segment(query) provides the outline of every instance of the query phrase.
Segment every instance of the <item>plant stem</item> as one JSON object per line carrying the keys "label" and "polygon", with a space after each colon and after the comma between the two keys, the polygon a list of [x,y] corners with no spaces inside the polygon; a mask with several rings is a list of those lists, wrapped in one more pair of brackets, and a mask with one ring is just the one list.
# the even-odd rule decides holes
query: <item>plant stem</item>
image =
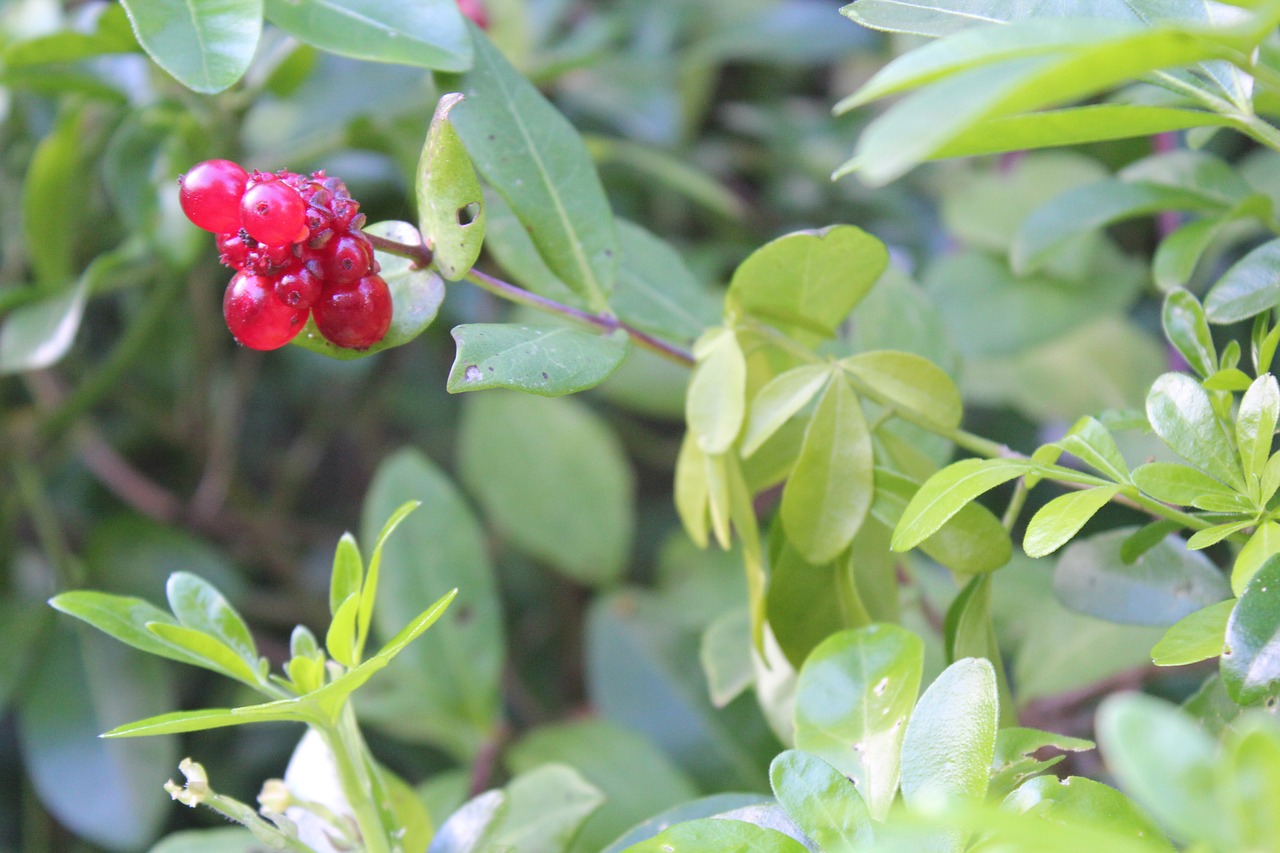
{"label": "plant stem", "polygon": [[[467,273],[465,280],[500,298],[589,326],[602,333],[624,332],[639,346],[676,363],[686,366],[694,365],[693,356],[688,350],[644,332],[607,313],[594,313],[550,299],[473,268]],[[412,260],[415,267],[424,268],[430,265],[433,255],[424,244],[410,245],[373,235],[365,234],[376,249]]]}
{"label": "plant stem", "polygon": [[391,853],[391,848],[378,804],[373,799],[375,784],[371,774],[367,748],[359,731],[352,706],[348,703],[344,706],[337,724],[318,729],[334,757],[342,789],[352,810],[358,826],[365,853]]}

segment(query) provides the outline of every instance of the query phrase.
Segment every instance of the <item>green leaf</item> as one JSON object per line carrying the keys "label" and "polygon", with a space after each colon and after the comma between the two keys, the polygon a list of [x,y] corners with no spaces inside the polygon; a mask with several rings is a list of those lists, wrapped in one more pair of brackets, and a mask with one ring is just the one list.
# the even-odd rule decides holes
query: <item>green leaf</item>
{"label": "green leaf", "polygon": [[617,220],[617,228],[620,256],[617,282],[609,301],[610,307],[621,320],[644,331],[672,341],[691,342],[721,319],[721,300],[696,277],[670,243],[628,220]]}
{"label": "green leaf", "polygon": [[102,10],[93,23],[93,33],[67,29],[7,43],[3,52],[5,64],[8,68],[73,62],[106,54],[135,52],[138,48],[123,7],[112,6]]}
{"label": "green leaf", "polygon": [[[1028,781],[1007,797],[1002,805],[1024,812],[1031,812],[1050,823],[1045,832],[1052,832],[1061,824],[1079,824],[1154,846],[1163,835],[1159,827],[1130,800],[1114,788],[1085,777],[1072,776],[1062,779],[1049,776],[1042,776]],[[1165,850],[1173,851],[1172,846],[1163,846]]]}
{"label": "green leaf", "polygon": [[380,636],[392,635],[416,615],[423,601],[433,601],[456,584],[459,590],[455,605],[433,630],[405,650],[388,668],[388,676],[369,684],[356,698],[360,718],[406,741],[439,745],[461,761],[471,760],[491,734],[498,718],[498,686],[503,664],[503,632],[494,572],[487,555],[485,534],[465,500],[445,474],[417,450],[402,450],[387,457],[374,474],[362,509],[362,529],[366,540],[388,526],[411,501],[421,501],[421,509],[401,519],[395,535],[384,540],[381,553],[381,590],[374,604],[373,624]]}
{"label": "green leaf", "polygon": [[137,655],[95,632],[66,630],[69,626],[60,626],[50,637],[24,685],[15,717],[16,742],[27,777],[43,805],[66,831],[87,843],[113,850],[145,849],[171,816],[169,800],[157,795],[157,785],[178,761],[178,745],[174,738],[158,738],[143,744],[119,744],[97,738],[98,733],[125,720],[178,701],[170,669],[155,659]]}
{"label": "green leaf", "polygon": [[766,603],[766,614],[770,629],[782,652],[795,668],[799,668],[812,650],[830,635],[841,630],[865,626],[872,621],[860,599],[854,574],[855,565],[867,558],[845,553],[826,563],[815,564],[805,559],[788,541],[776,521],[769,538],[769,578]]}
{"label": "green leaf", "polygon": [[1224,789],[1231,807],[1229,813],[1240,834],[1240,849],[1264,849],[1274,844],[1280,830],[1275,811],[1269,804],[1280,801],[1280,742],[1273,719],[1260,715],[1253,715],[1242,720],[1237,729],[1227,735],[1227,750],[1218,767],[1219,786]]}
{"label": "green leaf", "polygon": [[353,596],[358,596],[363,580],[364,570],[363,561],[354,536],[348,532],[343,534],[336,546],[330,580],[329,601],[330,615],[335,618],[341,606]]}
{"label": "green leaf", "polygon": [[506,794],[502,789],[493,789],[474,797],[447,817],[436,833],[429,848],[430,853],[478,853],[483,850],[498,822],[505,816],[508,806]]}
{"label": "green leaf", "polygon": [[90,133],[88,111],[68,109],[60,115],[50,132],[41,140],[32,153],[23,179],[21,200],[23,235],[30,264],[41,287],[52,289],[64,287],[74,274],[74,246],[82,220],[82,205],[77,202],[77,191],[87,179],[83,138]]}
{"label": "green leaf", "polygon": [[958,389],[948,374],[928,359],[911,353],[892,351],[879,351],[859,354],[840,360],[840,366],[882,397],[894,408],[905,408],[944,428],[953,429],[960,425],[963,414],[963,403]]}
{"label": "green leaf", "polygon": [[1187,548],[1193,550],[1201,550],[1207,548],[1248,527],[1253,526],[1254,522],[1249,520],[1218,524],[1199,530],[1187,540]]}
{"label": "green leaf", "polygon": [[206,633],[220,640],[242,658],[248,666],[255,668],[260,664],[255,643],[246,623],[219,591],[201,577],[187,572],[174,572],[169,578],[166,588],[168,602],[175,616],[187,628]]}
{"label": "green leaf", "polygon": [[709,540],[709,530],[708,513],[710,501],[710,487],[707,460],[694,433],[688,430],[682,440],[676,461],[674,476],[674,504],[685,531],[698,548],[706,548]]}
{"label": "green leaf", "polygon": [[1252,250],[1230,267],[1211,287],[1205,296],[1204,305],[1206,316],[1210,322],[1222,324],[1240,321],[1273,308],[1280,300],[1280,239],[1273,239]]}
{"label": "green leaf", "polygon": [[1064,751],[1077,752],[1092,750],[1096,745],[1091,741],[1034,729],[1014,726],[998,729],[988,793],[988,799],[1005,797],[1025,782],[1062,761],[1065,756],[1059,755],[1041,760],[1034,758],[1033,754],[1051,748]]}
{"label": "green leaf", "polygon": [[633,476],[620,442],[602,419],[582,404],[568,398],[548,399],[507,392],[494,392],[470,397],[460,425],[459,466],[462,479],[497,526],[510,538],[512,544],[538,559],[547,561],[571,579],[595,585],[609,585],[619,577],[629,552],[634,526]]}
{"label": "green leaf", "polygon": [[1120,546],[1137,528],[1127,527],[1108,531],[1073,543],[1061,556],[1054,571],[1054,592],[1062,603],[1078,612],[1113,622],[1143,625],[1170,625],[1187,615],[1230,596],[1230,590],[1218,568],[1201,553],[1189,550],[1178,537],[1167,537],[1130,563],[1125,563],[1119,556]]}
{"label": "green leaf", "polygon": [[1148,395],[1146,407],[1148,418],[1154,431],[1175,453],[1212,476],[1240,491],[1244,491],[1244,482],[1237,457],[1225,428],[1215,413],[1208,395],[1198,382],[1185,374],[1167,373],[1157,379]]}
{"label": "green leaf", "polygon": [[831,377],[831,369],[826,365],[817,364],[800,366],[780,373],[761,388],[752,400],[740,452],[744,458],[751,456],[791,418],[808,405]]}
{"label": "green leaf", "polygon": [[745,606],[727,611],[709,625],[703,633],[699,651],[699,659],[706,678],[712,704],[717,707],[724,707],[749,687],[755,680],[752,659],[751,616],[749,607]]}
{"label": "green leaf", "polygon": [[650,839],[661,831],[680,823],[726,814],[747,807],[761,805],[766,796],[758,793],[722,793],[703,797],[661,812],[633,828],[599,853],[621,853],[634,844]]}
{"label": "green leaf", "polygon": [[726,305],[759,318],[810,343],[830,337],[887,268],[888,251],[880,240],[853,226],[839,225],[817,231],[796,232],[776,239],[753,252],[734,272],[726,298]]}
{"label": "green leaf", "polygon": [[723,453],[730,447],[741,430],[746,410],[746,360],[733,329],[719,327],[706,331],[695,346],[694,353],[697,361],[690,379],[686,399],[686,417],[690,430],[697,438],[700,448],[709,455]]}
{"label": "green leaf", "polygon": [[1234,490],[1198,469],[1178,463],[1152,462],[1138,467],[1133,472],[1133,482],[1146,494],[1161,501],[1186,506],[1195,505],[1199,499],[1207,495],[1230,497],[1238,494]]}
{"label": "green leaf", "polygon": [[258,842],[250,831],[241,827],[226,827],[214,829],[183,830],[167,835],[149,849],[146,853],[251,853]]}
{"label": "green leaf", "polygon": [[1158,287],[1165,292],[1176,292],[1190,281],[1201,258],[1232,220],[1230,216],[1201,218],[1181,226],[1162,240],[1156,249],[1152,259],[1152,273]]}
{"label": "green leaf", "polygon": [[192,662],[254,687],[261,685],[261,678],[258,669],[246,662],[240,654],[218,638],[199,630],[166,622],[147,623],[147,629],[164,642],[179,647],[197,660]]}
{"label": "green leaf", "polygon": [[1235,368],[1220,369],[1202,382],[1205,390],[1243,392],[1250,386],[1252,378],[1242,371]]}
{"label": "green leaf", "polygon": [[[1280,387],[1272,374],[1263,374],[1255,379],[1241,399],[1236,420],[1236,437],[1246,481],[1250,483],[1260,483],[1270,456],[1277,423],[1280,418]],[[1265,498],[1258,502],[1265,506]]]}
{"label": "green leaf", "polygon": [[1280,598],[1276,591],[1280,586],[1280,556],[1272,556],[1263,563],[1246,587],[1228,620],[1220,670],[1226,690],[1238,704],[1248,704],[1280,694]]}
{"label": "green leaf", "polygon": [[894,551],[905,551],[917,546],[932,535],[965,506],[977,497],[995,487],[1031,471],[1034,466],[1027,461],[1004,459],[968,459],[953,464],[941,470],[924,483],[908,505],[895,529],[891,546]]}
{"label": "green leaf", "polygon": [[1097,512],[1119,493],[1121,486],[1106,486],[1082,491],[1069,492],[1054,499],[1039,509],[1029,522],[1023,544],[1024,549],[1028,556],[1035,558],[1046,556],[1052,553],[1072,539]]}
{"label": "green leaf", "polygon": [[1231,572],[1231,586],[1234,593],[1238,596],[1242,594],[1263,563],[1273,555],[1280,552],[1280,525],[1274,521],[1268,520],[1259,524],[1237,556]]}
{"label": "green leaf", "polygon": [[814,650],[801,669],[796,686],[795,747],[818,756],[854,781],[873,818],[882,820],[891,806],[898,786],[900,753],[906,721],[914,706],[922,673],[924,645],[917,635],[895,625],[879,624],[833,635]]}
{"label": "green leaf", "polygon": [[1193,663],[1219,656],[1222,652],[1228,619],[1236,603],[1236,599],[1229,599],[1199,609],[1182,618],[1170,628],[1152,650],[1152,660],[1158,666],[1175,666]]}
{"label": "green leaf", "polygon": [[21,306],[8,313],[0,327],[0,375],[43,369],[59,361],[70,348],[79,329],[88,291],[88,276],[81,278],[77,285],[47,298]]}
{"label": "green leaf", "polygon": [[440,74],[437,81],[443,90],[463,93],[467,99],[452,112],[451,119],[474,164],[508,203],[551,270],[594,309],[603,310],[617,272],[617,239],[610,207],[586,147],[575,129],[503,56],[485,36],[474,28],[475,64],[465,75]]}
{"label": "green leaf", "polygon": [[186,87],[203,94],[212,94],[225,90],[240,79],[247,70],[254,55],[261,32],[263,15],[263,0],[210,0],[198,3],[188,3],[177,0],[123,0],[137,40],[156,63]]}
{"label": "green leaf", "polygon": [[1087,416],[1077,421],[1066,435],[1056,443],[1062,450],[1075,456],[1108,478],[1118,483],[1130,483],[1130,475],[1128,467],[1113,437],[1106,427],[1093,417]]}
{"label": "green leaf", "polygon": [[[409,342],[421,335],[433,322],[445,295],[444,281],[435,270],[415,268],[411,259],[385,253],[376,253],[381,268],[380,275],[387,283],[392,297],[393,311],[391,324],[385,336],[378,342],[363,350],[340,347],[327,341],[320,333],[312,318],[303,329],[293,340],[293,344],[338,360],[360,359]],[[421,239],[416,227],[406,222],[385,221],[364,228],[367,233],[410,245],[420,245]]]}
{"label": "green leaf", "polygon": [[[1108,765],[1124,789],[1181,839],[1223,840],[1223,812],[1213,789],[1214,742],[1190,717],[1162,700],[1136,693],[1124,693],[1106,698],[1098,711],[1098,739]],[[1229,841],[1217,849],[1236,849]]]}
{"label": "green leaf", "polygon": [[263,722],[280,722],[311,723],[317,720],[308,714],[309,709],[293,700],[288,700],[296,704],[284,706],[276,702],[230,709],[206,709],[166,713],[118,726],[102,734],[102,738],[151,737],[160,735],[186,733]]}
{"label": "green leaf", "polygon": [[770,779],[776,797],[791,819],[826,853],[847,853],[872,837],[872,823],[867,808],[857,790],[846,777],[820,758],[798,750],[786,750],[776,757],[770,767]]}
{"label": "green leaf", "polygon": [[1153,547],[1163,541],[1167,536],[1180,530],[1182,526],[1180,522],[1169,519],[1159,519],[1142,526],[1129,535],[1120,545],[1119,554],[1121,561],[1126,564],[1131,564]]}
{"label": "green leaf", "polygon": [[1217,371],[1217,355],[1213,340],[1202,308],[1198,299],[1187,290],[1175,290],[1167,296],[1164,303],[1162,318],[1165,335],[1184,357],[1189,365],[1202,377],[1208,377]]}
{"label": "green leaf", "polygon": [[822,563],[833,559],[849,545],[869,510],[873,495],[873,453],[871,439],[860,403],[844,377],[835,377],[828,384],[807,427],[798,458],[782,494],[780,513],[789,541],[812,563]]}
{"label": "green leaf", "polygon": [[419,228],[432,255],[433,262],[445,278],[456,281],[464,278],[479,257],[485,234],[485,210],[483,194],[470,160],[449,118],[449,111],[464,99],[461,94],[446,94],[439,100],[418,163],[415,186]]}
{"label": "green leaf", "polygon": [[961,801],[980,802],[988,788],[990,768],[994,759],[998,711],[996,677],[990,661],[978,658],[965,658],[950,665],[922,695],[907,725],[902,744],[902,793],[908,805],[921,803],[938,796]]}
{"label": "green leaf", "polygon": [[675,824],[652,838],[626,848],[623,853],[718,853],[805,853],[807,848],[801,843],[778,831],[738,820],[707,818]]}
{"label": "green leaf", "polygon": [[698,796],[697,790],[686,776],[648,740],[630,730],[602,719],[586,719],[536,728],[522,737],[507,753],[507,764],[515,774],[524,774],[551,762],[571,766],[603,794],[604,802],[591,816],[566,850],[570,853],[596,853],[617,836],[646,818]]}
{"label": "green leaf", "polygon": [[390,536],[412,512],[421,506],[422,500],[412,499],[402,503],[391,512],[375,539],[370,555],[368,571],[359,593],[359,606],[356,623],[355,659],[359,660],[365,646],[377,601],[383,551]]}
{"label": "green leaf", "polygon": [[121,642],[147,653],[193,665],[202,665],[200,659],[186,650],[163,640],[147,629],[148,623],[177,623],[171,615],[143,599],[86,590],[74,590],[57,595],[49,600],[49,604],[56,609],[81,620]]}
{"label": "green leaf", "polygon": [[470,67],[473,53],[464,22],[455,5],[444,0],[424,0],[411,4],[391,4],[370,0],[311,0],[303,4],[285,0],[266,0],[267,17],[274,24],[302,41],[327,51],[356,59],[397,63],[446,71],[461,71]]}
{"label": "green leaf", "polygon": [[356,647],[357,640],[356,627],[360,598],[358,592],[354,592],[342,602],[334,613],[326,634],[325,646],[332,658],[347,667],[355,667],[359,662]]}
{"label": "green leaf", "polygon": [[447,387],[450,393],[503,388],[549,397],[575,393],[598,385],[615,372],[627,354],[629,339],[625,332],[619,331],[604,335],[571,327],[503,324],[468,324],[455,327],[451,334],[459,347],[448,378]]}
{"label": "green leaf", "polygon": [[[930,557],[953,570],[966,573],[983,573],[993,571],[1007,564],[1012,553],[1012,545],[1008,532],[997,518],[984,506],[972,502],[965,505],[917,546]],[[897,525],[908,505],[920,488],[915,481],[878,466],[875,470],[875,497],[870,511],[875,518],[891,529]]]}

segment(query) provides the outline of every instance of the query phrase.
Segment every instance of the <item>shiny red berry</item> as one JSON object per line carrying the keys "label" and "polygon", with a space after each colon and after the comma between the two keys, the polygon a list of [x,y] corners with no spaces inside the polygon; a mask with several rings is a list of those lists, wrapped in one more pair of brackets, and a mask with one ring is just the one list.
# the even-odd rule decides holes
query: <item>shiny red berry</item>
{"label": "shiny red berry", "polygon": [[286,304],[294,308],[310,308],[320,297],[323,289],[321,279],[306,268],[303,267],[283,275],[275,281],[274,290],[276,297]]}
{"label": "shiny red berry", "polygon": [[362,233],[344,233],[327,242],[319,252],[322,274],[326,284],[340,286],[352,284],[373,272],[374,259],[372,245]]}
{"label": "shiny red berry", "polygon": [[387,284],[378,275],[367,275],[353,286],[328,288],[311,309],[317,328],[326,339],[338,346],[356,349],[365,349],[381,340],[389,329],[392,317],[392,300]]}
{"label": "shiny red berry", "polygon": [[272,350],[287,344],[305,325],[308,312],[306,308],[293,308],[278,299],[274,291],[275,280],[265,276],[241,272],[233,277],[225,293],[223,308],[227,326],[237,341],[247,347],[257,350]]}
{"label": "shiny red berry", "polygon": [[217,244],[220,254],[219,258],[220,262],[229,267],[239,270],[243,270],[249,259],[251,248],[238,231],[220,234],[217,239]]}
{"label": "shiny red berry", "polygon": [[269,246],[281,246],[305,238],[306,224],[305,217],[306,205],[297,191],[284,182],[269,177],[265,180],[253,183],[248,187],[240,201],[240,223],[252,238]]}
{"label": "shiny red berry", "polygon": [[232,232],[240,229],[240,202],[245,189],[248,176],[244,169],[234,162],[221,159],[200,162],[179,178],[181,208],[186,216],[199,228],[216,233]]}

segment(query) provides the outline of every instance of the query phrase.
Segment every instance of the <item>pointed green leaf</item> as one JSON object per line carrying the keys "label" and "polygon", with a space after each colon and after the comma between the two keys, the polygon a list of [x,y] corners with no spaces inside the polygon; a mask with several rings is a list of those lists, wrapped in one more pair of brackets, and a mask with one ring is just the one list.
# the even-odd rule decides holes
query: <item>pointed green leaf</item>
{"label": "pointed green leaf", "polygon": [[299,705],[286,709],[276,708],[277,703],[266,703],[262,705],[230,709],[208,709],[167,713],[119,726],[103,734],[103,738],[133,737],[192,732],[260,722],[311,722],[313,718],[307,715],[304,708]]}
{"label": "pointed green leaf", "polygon": [[776,797],[791,819],[826,853],[850,853],[860,844],[870,840],[872,835],[872,823],[865,804],[857,790],[846,777],[820,758],[798,750],[786,750],[776,757],[770,767],[770,781]]}
{"label": "pointed green leaf", "polygon": [[751,254],[734,272],[726,298],[726,305],[761,319],[811,343],[830,337],[888,266],[888,251],[880,240],[853,226],[837,225],[823,230],[795,232],[773,240]]}
{"label": "pointed green leaf", "polygon": [[1057,497],[1041,507],[1029,522],[1023,544],[1024,550],[1028,556],[1035,558],[1046,556],[1052,553],[1072,539],[1088,521],[1120,491],[1120,486],[1109,486],[1073,492]]}
{"label": "pointed green leaf", "polygon": [[1246,528],[1253,526],[1254,522],[1250,520],[1236,521],[1213,525],[1198,531],[1187,540],[1187,548],[1191,550],[1201,550],[1209,547]]}
{"label": "pointed green leaf", "polygon": [[[1242,371],[1236,368],[1224,368],[1217,371],[1203,381],[1203,387],[1207,390],[1241,392],[1246,390],[1252,382],[1252,378]],[[1224,353],[1224,362],[1228,354]]]}
{"label": "pointed green leaf", "polygon": [[417,167],[416,190],[419,228],[432,255],[433,262],[445,278],[454,281],[462,279],[479,257],[485,233],[485,210],[483,194],[470,160],[449,118],[449,111],[464,99],[457,93],[444,95],[440,100],[433,116]]}
{"label": "pointed green leaf", "polygon": [[895,625],[878,624],[833,635],[813,651],[800,671],[796,687],[795,732],[796,746],[821,758],[854,781],[873,818],[883,819],[892,803],[898,787],[900,750],[907,720],[915,703],[922,673],[924,645],[916,635]]}
{"label": "pointed green leaf", "polygon": [[1201,258],[1232,220],[1230,216],[1200,218],[1181,226],[1161,241],[1152,258],[1152,273],[1158,287],[1165,292],[1176,292],[1190,281]]}
{"label": "pointed green leaf", "polygon": [[252,686],[260,686],[261,680],[259,672],[234,650],[218,638],[199,630],[165,622],[147,623],[146,628],[162,640],[186,651],[197,660],[191,662]]}
{"label": "pointed green leaf", "polygon": [[[969,502],[917,546],[934,560],[957,572],[982,573],[993,571],[1005,565],[1012,555],[1012,545],[1008,532],[997,517],[981,504]],[[897,525],[909,503],[920,488],[917,482],[878,466],[875,470],[875,497],[870,511],[877,520],[892,530]]]}
{"label": "pointed green leaf", "polygon": [[741,447],[742,457],[749,457],[774,435],[781,426],[810,402],[831,376],[831,370],[827,365],[803,365],[784,372],[776,376],[761,389],[752,400]]}
{"label": "pointed green leaf", "polygon": [[1206,294],[1204,302],[1205,313],[1209,321],[1220,324],[1240,321],[1272,308],[1280,301],[1280,239],[1273,239],[1252,250],[1230,267]]}
{"label": "pointed green leaf", "polygon": [[1237,703],[1244,705],[1280,695],[1280,594],[1280,555],[1274,555],[1263,563],[1246,586],[1227,623],[1225,643],[1221,658],[1221,675],[1228,692]]}
{"label": "pointed green leaf", "polygon": [[628,350],[629,337],[621,330],[605,335],[570,327],[503,324],[468,324],[455,327],[451,332],[458,349],[448,379],[447,388],[451,394],[499,387],[550,397],[574,393],[596,386],[614,373],[621,364]]}
{"label": "pointed green leaf", "polygon": [[806,429],[799,456],[783,491],[780,513],[789,541],[812,563],[821,563],[833,559],[849,545],[869,510],[873,495],[873,455],[871,439],[860,402],[842,376],[829,382]]}
{"label": "pointed green leaf", "polygon": [[1207,394],[1197,381],[1183,374],[1167,373],[1157,379],[1147,397],[1147,415],[1154,431],[1178,455],[1217,479],[1243,492],[1244,484],[1238,459],[1233,450],[1230,439],[1222,423],[1217,417]]}
{"label": "pointed green leaf", "polygon": [[1128,467],[1118,448],[1114,438],[1104,425],[1091,416],[1085,416],[1075,423],[1067,434],[1056,443],[1062,450],[1075,456],[1108,478],[1118,483],[1125,483],[1131,481]]}
{"label": "pointed green leaf", "polygon": [[57,595],[49,600],[49,604],[56,609],[81,620],[121,642],[145,652],[192,665],[203,665],[201,659],[179,646],[166,642],[146,627],[153,623],[178,624],[171,615],[143,599],[85,590],[74,590]]}
{"label": "pointed green leaf", "polygon": [[259,659],[255,643],[246,623],[218,590],[200,577],[187,572],[176,572],[170,575],[166,588],[167,599],[175,616],[187,628],[206,633],[220,640],[239,655],[250,667],[257,668]]}
{"label": "pointed green leaf", "polygon": [[267,15],[270,21],[299,39],[329,52],[353,58],[378,62],[389,62],[450,71],[460,71],[469,67],[472,60],[472,47],[462,18],[455,5],[442,0],[423,0],[410,4],[384,3],[377,0],[312,0],[303,4],[286,0],[266,0]]}
{"label": "pointed green leaf", "polygon": [[891,547],[896,551],[905,551],[917,546],[936,531],[966,505],[977,497],[995,487],[1029,472],[1035,467],[1028,461],[1007,459],[968,459],[953,464],[943,469],[926,481],[912,499],[895,529]]}
{"label": "pointed green leaf", "polygon": [[225,90],[241,78],[250,65],[261,33],[263,18],[263,0],[213,0],[197,3],[186,3],[179,0],[126,0],[123,4],[138,41],[157,64],[181,83],[196,92],[211,94]]}
{"label": "pointed green leaf", "polygon": [[1246,478],[1250,480],[1255,477],[1260,481],[1272,452],[1272,445],[1277,423],[1280,418],[1280,386],[1273,375],[1266,373],[1254,380],[1240,402],[1236,423],[1237,444]]}
{"label": "pointed green leaf", "polygon": [[364,572],[363,561],[354,536],[348,532],[343,534],[336,546],[330,580],[329,607],[331,617],[335,617],[339,609],[350,597],[359,593],[363,579]]}
{"label": "pointed green leaf", "polygon": [[1259,524],[1237,556],[1231,573],[1231,586],[1234,593],[1238,596],[1242,594],[1263,563],[1275,554],[1280,553],[1280,525],[1274,521],[1268,520]]}
{"label": "pointed green leaf", "polygon": [[377,536],[370,554],[369,567],[359,595],[360,600],[356,623],[355,659],[359,659],[363,652],[368,635],[377,598],[383,550],[388,538],[405,519],[422,504],[422,500],[408,500],[396,508],[387,519]]}
{"label": "pointed green leaf", "polygon": [[330,657],[347,667],[355,667],[359,662],[356,652],[356,624],[360,601],[359,592],[354,592],[344,600],[335,611],[326,634],[325,643]]}
{"label": "pointed green leaf", "polygon": [[1166,297],[1162,317],[1163,326],[1166,336],[1182,355],[1190,366],[1203,378],[1212,375],[1217,370],[1217,355],[1213,340],[1202,308],[1198,299],[1188,291],[1176,290]]}
{"label": "pointed green leaf", "polygon": [[1237,599],[1229,599],[1200,609],[1184,617],[1172,626],[1152,649],[1152,661],[1158,666],[1175,666],[1193,663],[1221,655],[1228,621]]}
{"label": "pointed green leaf", "polygon": [[475,166],[511,207],[550,269],[594,309],[605,309],[605,298],[613,287],[617,265],[617,240],[612,214],[589,153],[576,130],[501,53],[482,32],[472,28],[476,59],[471,70],[462,75],[442,74],[436,76],[442,90],[460,92],[467,98],[451,112],[452,122]]}
{"label": "pointed green leaf", "polygon": [[896,408],[905,408],[945,428],[953,429],[959,426],[963,415],[963,403],[958,389],[948,374],[928,359],[911,353],[886,350],[859,354],[840,360],[839,365]]}
{"label": "pointed green leaf", "polygon": [[1133,482],[1146,494],[1158,500],[1183,506],[1193,506],[1202,496],[1211,495],[1229,497],[1237,494],[1234,490],[1198,469],[1178,463],[1154,462],[1140,466],[1133,471]]}
{"label": "pointed green leaf", "polygon": [[716,328],[706,332],[695,347],[697,362],[690,379],[686,400],[686,416],[690,430],[696,435],[701,449],[708,454],[721,454],[730,447],[742,428],[746,406],[746,360],[736,336],[730,328]]}

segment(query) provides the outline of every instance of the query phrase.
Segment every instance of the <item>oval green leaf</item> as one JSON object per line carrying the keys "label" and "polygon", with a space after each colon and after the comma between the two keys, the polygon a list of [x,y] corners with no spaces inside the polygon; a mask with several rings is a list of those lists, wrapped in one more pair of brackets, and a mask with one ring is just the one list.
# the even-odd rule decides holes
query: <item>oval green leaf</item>
{"label": "oval green leaf", "polygon": [[1072,539],[1088,521],[1120,491],[1120,486],[1106,486],[1062,495],[1046,504],[1033,516],[1028,525],[1023,544],[1024,550],[1029,557],[1038,558],[1052,553]]}
{"label": "oval green leaf", "polygon": [[496,388],[506,388],[547,397],[554,397],[578,392],[598,385],[614,373],[621,364],[628,350],[629,339],[625,332],[618,331],[605,335],[569,327],[504,324],[470,324],[455,327],[451,333],[458,347],[446,386],[450,394]]}
{"label": "oval green leaf", "polygon": [[186,87],[203,94],[212,94],[225,90],[241,78],[248,68],[256,50],[263,23],[263,0],[213,0],[209,2],[184,2],[180,0],[121,0],[138,41],[156,63]]}
{"label": "oval green leaf", "polygon": [[924,483],[908,505],[895,529],[891,545],[894,551],[904,551],[917,546],[940,528],[966,505],[977,497],[995,487],[1029,472],[1034,467],[1029,461],[1006,459],[968,459],[953,464],[941,470]]}
{"label": "oval green leaf", "polygon": [[1185,374],[1167,373],[1156,379],[1147,397],[1146,407],[1148,418],[1154,431],[1179,456],[1221,481],[1243,492],[1244,484],[1238,458],[1233,450],[1229,436],[1214,410],[1207,393],[1199,383]]}
{"label": "oval green leaf", "polygon": [[1240,321],[1270,309],[1280,302],[1280,238],[1271,240],[1252,250],[1229,268],[1207,293],[1203,303],[1208,321],[1220,324]]}
{"label": "oval green leaf", "polygon": [[1228,620],[1220,667],[1223,682],[1232,698],[1239,704],[1244,705],[1280,695],[1280,555],[1274,555],[1264,562],[1245,589]]}
{"label": "oval green leaf", "polygon": [[1158,666],[1175,666],[1193,663],[1219,656],[1223,650],[1227,621],[1236,603],[1236,599],[1229,599],[1200,609],[1184,617],[1172,626],[1152,649],[1152,661]]}
{"label": "oval green leaf", "polygon": [[912,353],[886,350],[859,354],[840,360],[839,365],[894,407],[907,409],[947,429],[953,429],[959,426],[963,416],[963,404],[959,390],[949,375],[930,360]]}
{"label": "oval green leaf", "polygon": [[373,0],[266,0],[266,12],[270,21],[302,41],[332,53],[375,62],[388,62],[448,71],[462,71],[471,65],[473,50],[465,23],[455,4],[446,0],[418,0],[412,3],[389,3]]}
{"label": "oval green leaf", "polygon": [[449,111],[463,99],[462,94],[445,94],[440,100],[430,125],[418,164],[416,179],[416,197],[420,230],[433,256],[433,262],[445,278],[454,281],[464,278],[479,256],[484,239],[486,214],[483,194],[470,159],[449,118]]}

